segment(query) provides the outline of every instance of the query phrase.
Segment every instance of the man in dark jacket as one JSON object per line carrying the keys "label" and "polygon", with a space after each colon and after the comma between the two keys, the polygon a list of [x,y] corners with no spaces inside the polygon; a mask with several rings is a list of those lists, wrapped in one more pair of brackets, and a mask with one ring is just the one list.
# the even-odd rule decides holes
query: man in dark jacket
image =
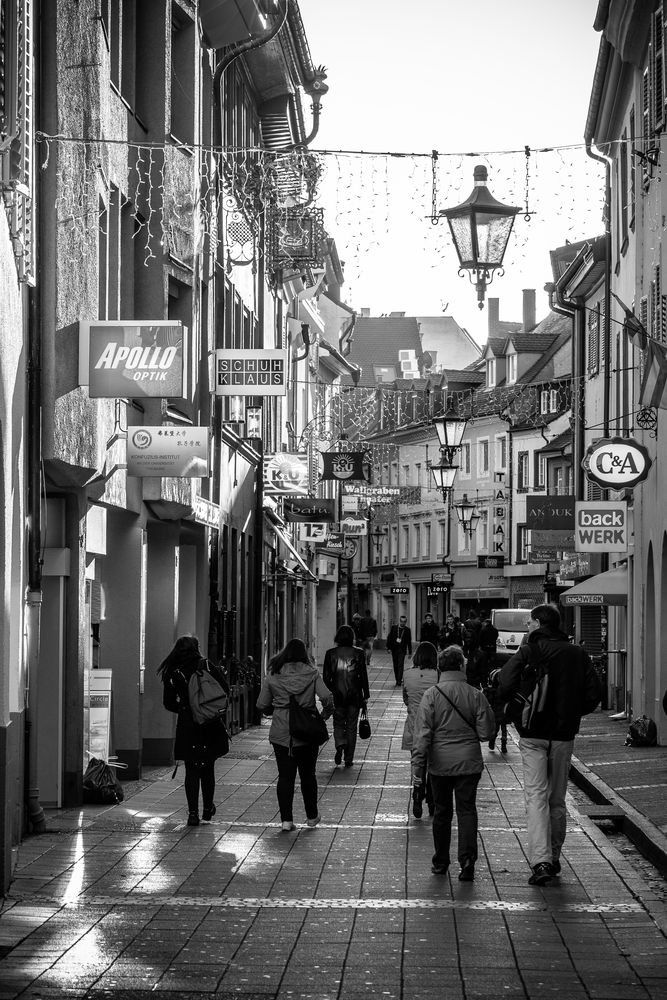
{"label": "man in dark jacket", "polygon": [[599,705],[601,694],[598,678],[588,655],[582,647],[571,644],[560,626],[560,616],[555,606],[546,604],[535,607],[530,614],[528,641],[503,666],[497,677],[499,699],[508,703],[519,690],[526,673],[544,666],[548,676],[545,705],[528,731],[523,728],[520,719],[514,722],[520,737],[519,743],[523,764],[528,840],[528,854],[532,872],[529,884],[544,885],[561,872],[560,855],[566,832],[566,813],[565,798],[571,755],[582,716],[591,713]]}
{"label": "man in dark jacket", "polygon": [[412,646],[411,631],[407,624],[407,616],[401,616],[398,625],[392,625],[388,634],[386,642],[387,649],[391,652],[396,686],[402,685],[404,664],[406,654],[412,655]]}
{"label": "man in dark jacket", "polygon": [[440,631],[438,624],[434,620],[432,613],[426,613],[421,628],[419,641],[422,642],[426,641],[431,643],[437,648],[439,631]]}

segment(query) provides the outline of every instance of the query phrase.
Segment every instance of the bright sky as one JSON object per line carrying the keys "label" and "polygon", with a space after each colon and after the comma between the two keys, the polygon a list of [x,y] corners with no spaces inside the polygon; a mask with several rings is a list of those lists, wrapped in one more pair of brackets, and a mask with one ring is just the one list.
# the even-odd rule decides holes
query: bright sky
{"label": "bright sky", "polygon": [[[475,163],[487,163],[491,193],[505,203],[526,206],[526,161],[529,168],[528,207],[535,213],[529,223],[518,215],[505,259],[506,275],[496,279],[486,294],[500,298],[500,318],[521,320],[521,288],[537,288],[538,319],[549,310],[543,285],[552,278],[547,250],[602,232],[601,202],[604,173],[584,152],[583,135],[600,37],[592,27],[599,0],[437,0],[338,0],[334,6],[319,0],[298,0],[314,64],[327,66],[329,91],[324,99],[320,131],[311,148],[323,150],[418,153],[426,156],[405,159],[352,156],[325,157],[327,168],[320,202],[326,209],[325,224],[346,264],[346,298],[355,309],[370,306],[373,315],[400,309],[412,314],[449,313],[481,343],[486,339],[486,311],[478,312],[474,287],[457,275],[458,266],[445,220],[432,227],[431,149],[438,149],[437,208],[453,206],[469,196]],[[541,147],[581,147],[539,154]],[[492,153],[486,157],[447,156],[471,152]],[[522,150],[532,147],[528,162]]]}

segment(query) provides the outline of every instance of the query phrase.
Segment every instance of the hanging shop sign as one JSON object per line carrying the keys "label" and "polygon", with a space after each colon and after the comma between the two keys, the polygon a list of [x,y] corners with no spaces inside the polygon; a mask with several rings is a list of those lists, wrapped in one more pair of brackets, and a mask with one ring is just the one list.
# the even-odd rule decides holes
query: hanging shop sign
{"label": "hanging shop sign", "polygon": [[270,495],[301,495],[306,496],[309,492],[309,470],[308,455],[304,453],[276,453],[265,456],[263,468],[264,480],[264,491]]}
{"label": "hanging shop sign", "polygon": [[361,509],[363,502],[359,497],[345,495],[341,497],[341,508],[343,514],[356,513]]}
{"label": "hanging shop sign", "polygon": [[335,480],[339,481],[366,480],[363,467],[365,452],[323,452],[321,456],[323,463],[322,480]]}
{"label": "hanging shop sign", "polygon": [[497,556],[481,555],[477,557],[477,564],[478,568],[486,568],[490,569],[503,568],[505,560],[503,555]]}
{"label": "hanging shop sign", "polygon": [[324,541],[325,548],[338,555],[343,554],[345,547],[346,540],[344,535],[341,533],[330,532]]}
{"label": "hanging shop sign", "polygon": [[286,394],[288,366],[286,349],[255,349],[251,350],[231,349],[217,349],[216,354],[216,366],[215,391],[218,396],[278,396]]}
{"label": "hanging shop sign", "polygon": [[79,384],[87,387],[91,398],[147,397],[158,398],[185,398],[186,386],[184,359],[187,331],[179,321],[146,321],[140,322],[118,321],[79,321]]}
{"label": "hanging shop sign", "polygon": [[368,531],[368,519],[363,516],[348,515],[340,520],[340,529],[344,534],[349,535],[358,536],[367,535]]}
{"label": "hanging shop sign", "polygon": [[285,498],[283,502],[283,514],[285,521],[290,523],[301,522],[333,522],[335,518],[335,501],[331,499],[305,498]]}
{"label": "hanging shop sign", "polygon": [[526,497],[526,528],[531,531],[536,530],[542,531],[553,530],[568,530],[572,532],[574,526],[575,496],[532,496]]}
{"label": "hanging shop sign", "polygon": [[245,438],[262,438],[262,406],[245,407]]}
{"label": "hanging shop sign", "polygon": [[558,560],[563,551],[574,551],[575,541],[573,527],[566,529],[540,530],[531,529],[531,536],[529,556],[529,562],[535,563],[540,562],[552,562]]}
{"label": "hanging shop sign", "polygon": [[360,498],[373,505],[397,503],[410,504],[419,504],[421,500],[421,487],[406,487],[356,484],[352,483],[344,485],[345,495]]}
{"label": "hanging shop sign", "polygon": [[390,593],[393,595],[408,595],[409,591],[409,588],[405,586],[392,586],[390,589]]}
{"label": "hanging shop sign", "polygon": [[146,477],[158,477],[207,478],[209,474],[209,430],[205,427],[163,426],[141,426],[128,429],[127,448],[127,472],[129,476]]}
{"label": "hanging shop sign", "polygon": [[575,516],[575,551],[580,552],[620,552],[627,551],[629,538],[627,505],[625,501],[582,501],[576,503]]}
{"label": "hanging shop sign", "polygon": [[328,526],[325,522],[312,522],[310,523],[299,523],[298,534],[299,540],[305,542],[322,542],[327,538]]}
{"label": "hanging shop sign", "polygon": [[504,485],[499,485],[494,488],[494,492],[492,512],[492,543],[493,555],[500,556],[506,556],[507,512],[507,493]]}
{"label": "hanging shop sign", "polygon": [[193,519],[197,522],[205,525],[216,530],[220,525],[220,506],[206,498],[198,495],[194,497],[193,506]]}
{"label": "hanging shop sign", "polygon": [[589,480],[604,488],[616,490],[632,489],[647,478],[652,462],[647,450],[643,445],[632,439],[626,438],[615,437],[600,440],[589,446],[582,460],[582,465]]}
{"label": "hanging shop sign", "polygon": [[427,586],[427,596],[432,597],[437,596],[443,594],[448,594],[451,588],[450,584],[439,583],[437,584],[431,584]]}

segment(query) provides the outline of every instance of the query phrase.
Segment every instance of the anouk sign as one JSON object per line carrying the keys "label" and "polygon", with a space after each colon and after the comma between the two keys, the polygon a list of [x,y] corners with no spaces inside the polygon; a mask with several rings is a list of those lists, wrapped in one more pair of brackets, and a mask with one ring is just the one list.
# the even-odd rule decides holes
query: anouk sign
{"label": "anouk sign", "polygon": [[618,490],[631,489],[646,479],[652,463],[651,459],[646,448],[632,439],[626,438],[615,437],[599,440],[588,448],[581,463],[589,479],[603,488]]}

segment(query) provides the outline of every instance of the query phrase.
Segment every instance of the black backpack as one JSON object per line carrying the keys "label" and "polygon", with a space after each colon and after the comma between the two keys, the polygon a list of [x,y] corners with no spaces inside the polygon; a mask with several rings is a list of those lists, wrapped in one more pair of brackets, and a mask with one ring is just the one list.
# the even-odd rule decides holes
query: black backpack
{"label": "black backpack", "polygon": [[547,667],[533,656],[532,651],[528,645],[527,650],[529,660],[523,669],[518,690],[507,704],[505,714],[507,719],[529,736],[540,730],[539,723],[542,717],[546,704],[549,682],[549,675]]}
{"label": "black backpack", "polygon": [[656,723],[645,715],[634,719],[629,725],[628,732],[625,741],[625,746],[640,747],[651,747],[657,745],[657,730]]}

